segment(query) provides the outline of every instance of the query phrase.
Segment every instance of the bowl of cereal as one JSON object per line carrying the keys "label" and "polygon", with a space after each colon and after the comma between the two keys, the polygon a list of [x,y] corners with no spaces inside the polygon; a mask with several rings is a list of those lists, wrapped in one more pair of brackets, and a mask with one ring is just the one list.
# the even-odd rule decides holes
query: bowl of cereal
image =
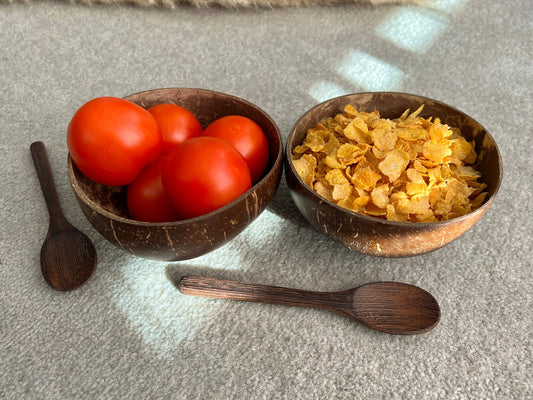
{"label": "bowl of cereal", "polygon": [[390,92],[369,92],[344,95],[320,103],[302,115],[290,131],[286,144],[285,173],[288,186],[295,205],[313,227],[352,250],[375,256],[398,257],[418,255],[435,250],[453,241],[470,229],[486,213],[499,189],[502,177],[502,162],[498,148],[493,138],[480,124],[464,113],[444,103],[418,95]]}
{"label": "bowl of cereal", "polygon": [[177,261],[195,258],[221,247],[234,238],[250,225],[266,208],[276,192],[281,178],[283,162],[283,145],[278,127],[268,114],[257,106],[243,99],[230,95],[209,90],[188,88],[164,88],[145,91],[128,96],[124,99],[146,108],[161,104],[171,103],[185,108],[196,116],[203,128],[219,118],[231,115],[241,115],[253,120],[262,130],[266,138],[269,149],[267,165],[261,177],[247,191],[231,202],[215,210],[202,215],[170,222],[145,222],[133,219],[127,205],[127,186],[108,186],[94,182],[85,175],[77,166],[70,154],[68,158],[68,175],[76,198],[86,218],[103,237],[119,248],[136,256],[148,259],[164,261]]}

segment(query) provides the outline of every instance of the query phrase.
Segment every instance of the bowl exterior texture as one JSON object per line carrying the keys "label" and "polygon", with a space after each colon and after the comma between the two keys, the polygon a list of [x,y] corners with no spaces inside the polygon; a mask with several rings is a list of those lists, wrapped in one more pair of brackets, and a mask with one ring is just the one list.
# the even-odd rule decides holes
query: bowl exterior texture
{"label": "bowl exterior texture", "polygon": [[[293,199],[298,209],[313,227],[352,250],[371,255],[387,257],[398,257],[418,255],[435,250],[453,241],[471,228],[484,214],[492,203],[501,183],[502,175],[502,166],[500,154],[494,140],[482,126],[462,112],[440,102],[420,96],[408,94],[385,92],[375,92],[346,95],[323,102],[307,112],[299,119],[290,132],[286,145],[285,172],[287,183]],[[439,117],[443,123],[459,128],[465,137],[476,142],[477,161],[475,167],[482,173],[482,181],[486,183],[489,194],[484,204],[472,213],[451,220],[434,223],[421,223],[395,222],[362,215],[345,209],[321,197],[302,181],[296,171],[291,160],[292,150],[303,141],[308,129],[323,119],[340,113],[347,104],[353,105],[356,109],[370,112],[377,109],[383,118],[396,118],[409,108],[414,111],[424,103],[424,110],[421,115],[425,117]]]}
{"label": "bowl exterior texture", "polygon": [[163,103],[174,103],[186,108],[196,116],[204,128],[212,121],[225,115],[238,114],[252,118],[263,130],[269,143],[270,157],[266,172],[262,179],[249,190],[233,202],[208,214],[192,219],[169,223],[146,223],[132,220],[128,213],[126,203],[126,187],[113,187],[96,184],[83,175],[68,156],[68,174],[77,200],[85,216],[98,232],[113,244],[134,255],[148,259],[164,261],[177,261],[190,259],[207,253],[223,245],[240,233],[262,213],[276,192],[280,182],[283,162],[283,149],[280,133],[274,121],[263,111],[256,106],[242,99],[221,93],[199,89],[168,88],[152,90],[128,96],[127,99],[147,108],[153,105]]}

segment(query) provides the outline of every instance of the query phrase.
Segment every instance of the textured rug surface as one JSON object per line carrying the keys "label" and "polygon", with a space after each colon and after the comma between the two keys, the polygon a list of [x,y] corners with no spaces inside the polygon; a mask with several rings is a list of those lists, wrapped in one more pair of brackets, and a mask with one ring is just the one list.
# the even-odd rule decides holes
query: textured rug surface
{"label": "textured rug surface", "polygon": [[[318,5],[329,5],[347,3],[356,3],[376,5],[409,4],[415,4],[419,5],[432,3],[437,0],[71,0],[69,1],[92,5],[101,4],[128,5],[134,5],[146,7],[155,7],[160,6],[173,8],[180,5],[186,4],[190,4],[201,7],[216,5],[226,7],[288,7]],[[16,2],[18,1],[27,2],[32,0],[0,0],[0,3],[5,2]]]}
{"label": "textured rug surface", "polygon": [[[99,6],[50,0],[0,4],[0,338],[0,400],[178,399],[235,400],[395,400],[524,400],[533,398],[533,242],[533,143],[532,0],[438,0],[430,6],[346,4],[286,8],[160,7]],[[469,114],[494,136],[503,157],[504,179],[499,194],[487,214],[464,236],[435,252],[421,256],[395,259],[377,258],[351,252],[312,229],[295,208],[284,180],[268,209],[228,245],[197,259],[170,264],[136,258],[107,242],[88,224],[75,200],[66,174],[66,127],[75,110],[91,98],[104,95],[123,96],[151,88],[185,87],[212,89],[242,97],[264,109],[279,126],[284,139],[300,115],[321,101],[345,93],[386,90],[408,92],[440,100]],[[189,273],[318,291],[341,290],[384,279],[415,284],[431,292],[441,305],[442,319],[433,331],[419,336],[395,336],[374,332],[343,317],[325,311],[190,297],[180,294],[175,285],[181,276]],[[98,252],[98,268],[88,284],[67,294],[52,290],[42,279],[38,255],[50,221],[30,155],[29,145],[38,139],[46,144],[63,211],[72,223],[92,237]]]}

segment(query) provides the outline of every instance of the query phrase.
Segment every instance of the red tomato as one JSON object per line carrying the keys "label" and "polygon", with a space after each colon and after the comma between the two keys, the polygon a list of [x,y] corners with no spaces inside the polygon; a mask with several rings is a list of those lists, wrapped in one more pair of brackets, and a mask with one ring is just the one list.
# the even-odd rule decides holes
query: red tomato
{"label": "red tomato", "polygon": [[156,119],[161,130],[163,138],[163,153],[168,153],[175,146],[190,138],[199,136],[202,131],[201,125],[195,116],[186,109],[174,104],[166,103],[150,107],[148,110]]}
{"label": "red tomato", "polygon": [[174,206],[180,215],[185,218],[192,218],[208,213],[225,205],[236,199],[251,187],[251,179],[249,169],[243,157],[236,149],[226,142],[220,139],[212,137],[196,137],[188,140],[176,147],[167,157],[162,170],[162,180],[164,188]]}
{"label": "red tomato", "polygon": [[249,167],[253,183],[257,182],[262,176],[265,170],[269,157],[269,149],[267,140],[261,128],[252,120],[243,116],[237,115],[230,115],[218,119],[211,123],[203,132],[201,136],[210,136],[217,137],[226,141],[236,148],[244,157]]}
{"label": "red tomato", "polygon": [[169,222],[176,221],[180,219],[179,215],[172,205],[169,198],[163,188],[161,177],[161,169],[166,156],[160,156],[156,161],[144,168],[135,180],[128,185],[127,192],[127,203],[130,213],[135,220],[147,222]]}
{"label": "red tomato", "polygon": [[75,164],[87,177],[96,182],[105,185],[123,185],[131,183],[144,167],[155,160],[161,152],[162,146],[162,137],[155,118],[145,109],[133,103],[123,99],[112,97],[101,97],[89,101],[77,110],[69,124],[67,132],[67,142],[70,154]]}

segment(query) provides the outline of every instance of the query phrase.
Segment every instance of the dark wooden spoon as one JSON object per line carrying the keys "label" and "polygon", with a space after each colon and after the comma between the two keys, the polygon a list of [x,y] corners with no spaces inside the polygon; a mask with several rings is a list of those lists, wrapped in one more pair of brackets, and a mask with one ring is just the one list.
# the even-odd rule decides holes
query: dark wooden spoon
{"label": "dark wooden spoon", "polygon": [[434,297],[425,290],[408,284],[395,282],[376,282],[363,285],[357,288],[336,292],[318,292],[255,284],[195,276],[183,276],[177,287],[181,293],[189,295],[216,298],[325,309],[345,316],[375,330],[392,334],[402,334],[407,335],[424,333],[435,327],[440,319],[440,308]]}
{"label": "dark wooden spoon", "polygon": [[54,182],[45,147],[42,142],[35,142],[30,145],[30,149],[34,163],[45,199],[50,217],[49,229],[41,250],[40,259],[42,273],[46,281],[55,289],[65,291],[74,289],[85,283],[91,276],[96,268],[97,260],[95,247],[88,237],[70,224],[63,215],[55,187]]}

